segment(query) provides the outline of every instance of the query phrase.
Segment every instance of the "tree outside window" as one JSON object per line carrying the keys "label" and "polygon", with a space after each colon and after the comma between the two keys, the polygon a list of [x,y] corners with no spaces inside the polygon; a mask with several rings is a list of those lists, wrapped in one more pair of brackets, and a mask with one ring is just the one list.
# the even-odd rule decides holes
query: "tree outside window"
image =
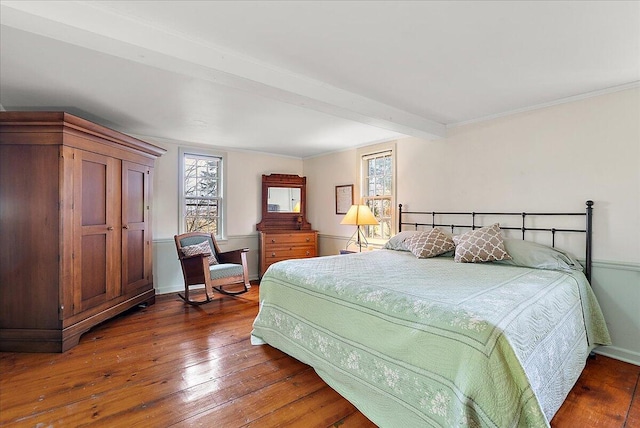
{"label": "tree outside window", "polygon": [[183,158],[184,166],[184,224],[186,233],[198,231],[212,233],[217,236],[221,234],[222,192],[222,157],[185,153]]}

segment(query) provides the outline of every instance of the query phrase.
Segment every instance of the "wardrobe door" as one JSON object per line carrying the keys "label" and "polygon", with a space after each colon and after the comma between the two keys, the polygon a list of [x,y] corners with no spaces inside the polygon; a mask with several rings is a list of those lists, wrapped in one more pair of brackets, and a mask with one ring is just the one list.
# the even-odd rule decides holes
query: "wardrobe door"
{"label": "wardrobe door", "polygon": [[151,283],[151,269],[149,209],[149,201],[151,177],[151,167],[129,162],[123,160],[122,165],[122,293],[126,294]]}
{"label": "wardrobe door", "polygon": [[120,161],[110,157],[77,149],[74,154],[74,251],[73,255],[74,265],[74,315],[100,305],[120,295],[120,206]]}

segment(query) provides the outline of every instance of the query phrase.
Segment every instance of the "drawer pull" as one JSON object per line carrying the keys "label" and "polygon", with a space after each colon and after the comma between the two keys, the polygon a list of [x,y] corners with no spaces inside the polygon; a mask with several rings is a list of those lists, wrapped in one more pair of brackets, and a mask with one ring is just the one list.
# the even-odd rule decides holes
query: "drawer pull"
{"label": "drawer pull", "polygon": [[310,242],[310,238],[308,236],[306,239],[306,242]]}
{"label": "drawer pull", "polygon": [[310,252],[308,251],[306,251],[306,255],[309,256],[310,254]]}
{"label": "drawer pull", "polygon": [[275,239],[271,239],[271,243],[275,243],[277,241]]}
{"label": "drawer pull", "polygon": [[277,256],[276,255],[274,251],[271,255],[273,257]]}

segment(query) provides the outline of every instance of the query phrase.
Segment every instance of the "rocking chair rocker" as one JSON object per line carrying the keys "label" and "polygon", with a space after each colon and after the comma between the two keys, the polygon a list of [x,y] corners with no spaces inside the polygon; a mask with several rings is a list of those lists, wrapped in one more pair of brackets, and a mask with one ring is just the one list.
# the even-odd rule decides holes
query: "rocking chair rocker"
{"label": "rocking chair rocker", "polygon": [[[225,252],[221,252],[213,234],[197,232],[192,232],[174,236],[179,260],[181,264],[185,286],[185,295],[178,294],[186,303],[196,306],[210,302],[214,290],[222,294],[234,296],[247,292],[250,287],[248,275],[247,258],[248,248]],[[205,300],[192,300],[189,296],[190,287],[195,285],[204,285]],[[224,290],[229,286],[235,286],[230,289]]]}

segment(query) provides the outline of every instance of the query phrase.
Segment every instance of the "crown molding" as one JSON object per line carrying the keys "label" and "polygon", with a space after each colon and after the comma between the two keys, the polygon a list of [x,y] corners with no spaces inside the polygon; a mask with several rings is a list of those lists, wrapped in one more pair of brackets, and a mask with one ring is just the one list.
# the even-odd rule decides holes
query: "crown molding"
{"label": "crown molding", "polygon": [[526,112],[536,110],[581,100],[626,90],[640,87],[640,81],[635,81],[629,83],[599,90],[563,98],[544,103],[539,104],[482,117],[465,121],[455,123],[447,124],[445,128],[450,129],[476,123],[483,122],[508,116]]}

